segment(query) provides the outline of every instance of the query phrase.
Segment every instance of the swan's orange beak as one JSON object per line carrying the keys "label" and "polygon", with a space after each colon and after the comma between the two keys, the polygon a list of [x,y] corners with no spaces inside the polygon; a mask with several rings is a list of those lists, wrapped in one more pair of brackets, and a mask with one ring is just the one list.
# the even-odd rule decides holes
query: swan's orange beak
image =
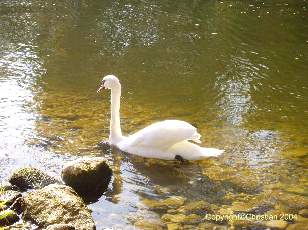
{"label": "swan's orange beak", "polygon": [[102,83],[100,87],[98,88],[97,93],[98,93],[103,89],[105,89],[104,84],[105,81],[102,81]]}

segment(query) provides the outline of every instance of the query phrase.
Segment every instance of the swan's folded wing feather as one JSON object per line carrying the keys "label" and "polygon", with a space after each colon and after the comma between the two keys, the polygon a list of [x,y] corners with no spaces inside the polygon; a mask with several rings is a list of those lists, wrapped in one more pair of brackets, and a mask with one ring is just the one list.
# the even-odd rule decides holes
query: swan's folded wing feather
{"label": "swan's folded wing feather", "polygon": [[127,145],[132,146],[154,147],[157,148],[168,148],[173,145],[181,141],[188,140],[192,140],[192,141],[200,143],[200,139],[201,135],[197,131],[195,127],[186,122],[177,120],[166,120],[164,121],[158,122],[148,126],[141,130],[128,137],[127,141]]}

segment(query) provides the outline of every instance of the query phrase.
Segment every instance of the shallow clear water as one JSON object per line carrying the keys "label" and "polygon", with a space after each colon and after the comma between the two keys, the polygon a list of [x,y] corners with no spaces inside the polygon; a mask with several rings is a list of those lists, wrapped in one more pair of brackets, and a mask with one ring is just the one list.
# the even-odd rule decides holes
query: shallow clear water
{"label": "shallow clear water", "polygon": [[[145,198],[162,199],[171,195],[179,195],[191,200],[205,200],[221,208],[231,206],[242,193],[249,197],[265,194],[269,191],[278,191],[291,196],[307,199],[308,93],[308,30],[307,1],[263,1],[88,1],[11,1],[5,0],[0,3],[0,179],[4,179],[17,167],[31,165],[47,170],[51,175],[58,176],[64,162],[82,155],[105,155],[118,170],[108,191],[99,201],[90,205],[98,227],[122,226],[128,228],[134,226],[131,216],[149,219],[159,219],[163,213],[152,211],[141,201]],[[130,133],[158,120],[174,118],[185,120],[199,128],[204,145],[225,149],[225,153],[221,158],[183,165],[172,162],[164,162],[140,159],[118,153],[104,153],[96,147],[97,143],[108,137],[109,109],[109,95],[95,93],[102,76],[112,73],[119,77],[123,87],[121,111],[123,132]],[[284,210],[295,213],[299,210]],[[232,193],[234,198],[226,199]]]}

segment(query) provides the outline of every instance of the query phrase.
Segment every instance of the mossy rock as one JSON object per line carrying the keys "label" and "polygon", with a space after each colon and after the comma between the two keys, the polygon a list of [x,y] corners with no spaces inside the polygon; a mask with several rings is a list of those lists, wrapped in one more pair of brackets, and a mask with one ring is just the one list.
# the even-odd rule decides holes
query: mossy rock
{"label": "mossy rock", "polygon": [[288,224],[289,223],[283,220],[271,220],[264,223],[265,226],[270,228],[271,229],[285,229],[287,226]]}
{"label": "mossy rock", "polygon": [[30,167],[27,167],[16,170],[9,179],[9,182],[13,185],[17,186],[21,191],[25,191],[28,189],[39,189],[51,184],[57,183],[61,183],[59,181],[38,169]]}
{"label": "mossy rock", "polygon": [[208,222],[202,222],[204,223],[200,223],[196,229],[201,230],[222,230],[229,229],[224,225],[219,225],[214,223]]}
{"label": "mossy rock", "polygon": [[172,196],[168,198],[161,200],[156,200],[146,199],[142,200],[143,203],[151,209],[156,210],[167,209],[171,209],[178,208],[183,205],[186,199],[180,196]]}
{"label": "mossy rock", "polygon": [[16,199],[17,199],[22,196],[21,192],[16,191],[12,190],[8,190],[1,193],[0,194],[0,210],[2,210],[8,207],[14,203]]}
{"label": "mossy rock", "polygon": [[178,214],[164,214],[161,218],[164,222],[169,223],[179,223],[194,224],[199,223],[202,219],[202,217],[198,215],[194,214],[186,215],[180,213]]}
{"label": "mossy rock", "polygon": [[172,222],[173,223],[181,223],[185,222],[186,216],[187,215],[181,214],[164,214],[161,218],[164,222],[168,223]]}
{"label": "mossy rock", "polygon": [[26,193],[23,197],[23,219],[26,221],[30,221],[38,225],[39,229],[44,229],[50,225],[59,224],[66,224],[74,226],[77,229],[91,230],[95,229],[95,225],[90,210],[83,201],[71,187],[64,185],[53,184],[44,187],[44,188],[36,190]]}
{"label": "mossy rock", "polygon": [[167,225],[167,229],[170,230],[183,230],[183,228],[181,224],[175,223],[168,223]]}
{"label": "mossy rock", "polygon": [[303,209],[299,211],[299,215],[300,215],[304,217],[308,218],[308,209]]}
{"label": "mossy rock", "polygon": [[8,210],[1,211],[0,214],[0,226],[7,226],[12,224],[18,221],[19,219],[19,218],[16,212],[12,211],[14,210],[6,209]]}
{"label": "mossy rock", "polygon": [[285,229],[288,230],[308,230],[308,223],[303,223],[299,222],[301,223],[296,223],[288,225],[289,226]]}
{"label": "mossy rock", "polygon": [[216,163],[210,162],[212,163],[208,162],[206,163],[202,163],[205,164],[203,168],[203,174],[207,176],[210,179],[214,181],[218,181],[227,186],[232,188],[237,191],[248,193],[255,193],[261,190],[261,184],[258,178],[255,174],[253,174],[251,170],[247,169],[239,170],[231,168],[227,166]]}
{"label": "mossy rock", "polygon": [[84,200],[93,202],[103,195],[103,194],[107,189],[112,175],[112,171],[109,165],[105,159],[101,157],[95,157],[91,158],[89,157],[85,157],[68,163],[64,165],[61,176],[65,184],[73,188]]}
{"label": "mossy rock", "polygon": [[76,229],[73,225],[67,224],[55,224],[53,225],[46,226],[48,227],[44,229],[46,230],[76,230]]}
{"label": "mossy rock", "polygon": [[34,225],[28,222],[21,221],[23,222],[18,221],[11,225],[4,227],[2,228],[5,230],[30,230],[37,229],[37,226]]}
{"label": "mossy rock", "polygon": [[293,213],[297,213],[300,211],[298,210],[307,209],[308,207],[308,198],[304,196],[299,195],[290,193],[282,192],[276,191],[278,192],[273,193],[273,195],[275,198],[277,200],[283,204],[281,205],[284,205],[288,212]]}
{"label": "mossy rock", "polygon": [[191,213],[202,215],[206,213],[212,213],[213,211],[210,204],[205,201],[201,200],[199,201],[192,201],[186,204],[185,205],[180,207],[177,211],[181,213],[188,214],[193,214]]}
{"label": "mossy rock", "polygon": [[141,220],[137,220],[134,224],[134,226],[138,228],[138,229],[147,230],[153,230],[151,229],[161,230],[165,229],[165,225],[162,223],[158,221],[153,221]]}

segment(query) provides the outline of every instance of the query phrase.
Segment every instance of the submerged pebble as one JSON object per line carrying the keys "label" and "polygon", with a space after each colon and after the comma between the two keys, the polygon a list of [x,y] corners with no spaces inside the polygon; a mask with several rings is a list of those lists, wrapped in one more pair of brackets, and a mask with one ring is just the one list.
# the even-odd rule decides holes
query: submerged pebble
{"label": "submerged pebble", "polygon": [[288,224],[289,223],[283,220],[272,220],[267,222],[266,221],[265,226],[266,226],[270,228],[279,229],[285,229],[287,226]]}
{"label": "submerged pebble", "polygon": [[299,211],[299,215],[300,215],[304,217],[308,218],[308,209],[303,209]]}
{"label": "submerged pebble", "polygon": [[168,198],[163,200],[159,200],[145,199],[141,201],[150,208],[155,210],[158,209],[167,209],[178,208],[183,205],[186,199],[180,196],[172,196]]}

